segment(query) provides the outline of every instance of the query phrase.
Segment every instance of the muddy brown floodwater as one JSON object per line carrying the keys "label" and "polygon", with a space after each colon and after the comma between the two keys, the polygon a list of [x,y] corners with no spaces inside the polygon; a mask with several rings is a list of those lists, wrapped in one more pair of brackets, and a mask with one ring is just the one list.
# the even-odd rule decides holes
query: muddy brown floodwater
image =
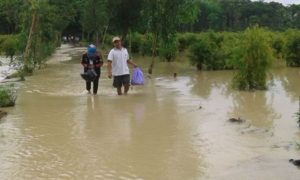
{"label": "muddy brown floodwater", "polygon": [[[87,95],[84,91],[84,83],[79,74],[81,67],[76,61],[63,62],[71,59],[69,54],[75,55],[80,53],[85,49],[63,46],[53,57],[46,68],[39,71],[20,87],[16,107],[9,109],[9,115],[0,122],[0,180],[37,179],[104,179],[187,180],[192,179],[265,180],[300,179],[300,170],[287,161],[291,158],[300,159],[300,152],[297,148],[297,142],[300,143],[300,132],[294,116],[298,109],[298,101],[300,93],[300,69],[276,69],[272,71],[273,79],[269,83],[269,91],[241,92],[230,89],[230,83],[233,75],[232,71],[196,72],[191,67],[172,64],[158,63],[155,68],[155,76],[147,81],[145,87],[134,87],[128,96],[118,97],[111,85],[111,80],[106,77],[106,68],[103,69],[98,96]],[[226,120],[232,117],[246,119],[245,123],[231,123]],[[137,57],[136,60],[142,67],[146,67],[145,59]],[[172,76],[175,71],[178,75],[176,81]]]}

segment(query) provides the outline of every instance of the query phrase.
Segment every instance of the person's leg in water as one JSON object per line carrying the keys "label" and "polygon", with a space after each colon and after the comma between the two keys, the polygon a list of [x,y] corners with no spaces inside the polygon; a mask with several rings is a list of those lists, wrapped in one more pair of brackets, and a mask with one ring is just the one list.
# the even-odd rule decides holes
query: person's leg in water
{"label": "person's leg in water", "polygon": [[91,86],[91,82],[86,81],[86,89],[90,95]]}
{"label": "person's leg in water", "polygon": [[127,95],[129,90],[130,84],[130,75],[124,75],[122,80],[124,81],[122,83],[124,87],[124,94]]}
{"label": "person's leg in water", "polygon": [[122,76],[115,76],[114,78],[113,85],[116,89],[117,87],[117,93],[118,95],[122,95]]}
{"label": "person's leg in water", "polygon": [[98,76],[93,82],[93,94],[96,95],[98,90],[99,78]]}
{"label": "person's leg in water", "polygon": [[122,87],[117,87],[117,91],[118,95],[122,95]]}
{"label": "person's leg in water", "polygon": [[129,85],[124,85],[124,94],[127,95],[129,90],[130,85],[129,87]]}

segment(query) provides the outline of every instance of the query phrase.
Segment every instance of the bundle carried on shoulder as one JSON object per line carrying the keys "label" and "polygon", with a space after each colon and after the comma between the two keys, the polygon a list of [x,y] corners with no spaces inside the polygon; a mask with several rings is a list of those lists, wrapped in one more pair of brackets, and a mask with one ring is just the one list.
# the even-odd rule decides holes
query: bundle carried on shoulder
{"label": "bundle carried on shoulder", "polygon": [[144,85],[144,76],[142,70],[139,68],[134,68],[132,77],[131,81],[131,85]]}

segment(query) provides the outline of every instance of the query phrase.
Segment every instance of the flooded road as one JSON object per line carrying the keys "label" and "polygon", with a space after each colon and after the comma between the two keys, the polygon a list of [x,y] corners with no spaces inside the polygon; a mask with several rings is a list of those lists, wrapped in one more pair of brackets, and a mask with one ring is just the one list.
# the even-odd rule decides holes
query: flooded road
{"label": "flooded road", "polygon": [[[70,59],[70,52],[77,54],[85,49],[64,47],[57,52],[49,62],[47,68],[39,71],[33,76],[28,78],[24,85],[20,88],[16,107],[9,109],[9,115],[0,122],[0,179],[6,180],[27,179],[134,179],[157,180],[220,179],[236,180],[246,179],[299,180],[300,170],[288,162],[289,158],[300,159],[300,152],[296,143],[300,143],[300,132],[294,115],[298,110],[298,101],[300,93],[300,69],[277,69],[272,71],[273,79],[270,83],[268,91],[246,92],[233,91],[230,87],[233,72],[227,71],[205,72],[197,72],[186,66],[181,67],[176,64],[159,63],[156,67],[156,76],[147,80],[145,87],[134,87],[128,96],[118,97],[112,86],[112,81],[106,77],[106,68],[103,69],[98,96],[87,95],[84,89],[84,83],[79,74],[83,68],[76,61],[64,62]],[[247,121],[237,125],[226,121],[232,117],[239,117]],[[135,58],[136,62],[144,67],[147,65],[142,58]],[[174,72],[178,73],[178,79],[171,78]]]}

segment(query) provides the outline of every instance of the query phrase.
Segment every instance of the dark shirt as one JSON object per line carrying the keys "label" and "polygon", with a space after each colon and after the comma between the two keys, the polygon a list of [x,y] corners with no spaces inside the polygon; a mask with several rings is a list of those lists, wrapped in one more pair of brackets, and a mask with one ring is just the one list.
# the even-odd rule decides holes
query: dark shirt
{"label": "dark shirt", "polygon": [[[92,65],[98,75],[99,76],[100,76],[101,70],[100,71],[102,64],[103,66],[103,62],[101,54],[97,52],[96,55],[92,56],[88,56],[87,52],[86,54],[85,52],[82,56],[81,64],[87,66],[83,68],[85,73],[89,68],[91,68]],[[92,64],[90,64],[90,61],[92,61]]]}

